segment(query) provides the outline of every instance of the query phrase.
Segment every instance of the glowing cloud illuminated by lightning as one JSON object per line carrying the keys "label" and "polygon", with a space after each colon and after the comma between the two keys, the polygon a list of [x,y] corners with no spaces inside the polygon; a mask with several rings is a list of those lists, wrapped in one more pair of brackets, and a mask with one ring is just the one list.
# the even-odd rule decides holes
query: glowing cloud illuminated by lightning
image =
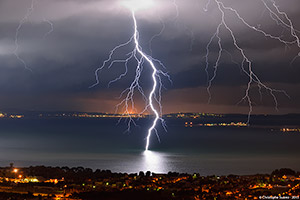
{"label": "glowing cloud illuminated by lightning", "polygon": [[153,0],[127,0],[125,1],[121,1],[120,4],[121,5],[127,8],[133,12],[137,11],[138,10],[148,9],[152,7],[153,7],[154,3]]}

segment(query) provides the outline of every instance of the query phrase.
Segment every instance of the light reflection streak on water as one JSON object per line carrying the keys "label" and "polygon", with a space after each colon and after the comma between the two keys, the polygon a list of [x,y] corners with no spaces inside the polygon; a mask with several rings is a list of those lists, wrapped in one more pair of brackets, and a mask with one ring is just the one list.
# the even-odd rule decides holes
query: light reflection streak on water
{"label": "light reflection streak on water", "polygon": [[167,167],[166,156],[163,154],[158,152],[147,150],[143,152],[143,163],[142,163],[144,171],[149,171],[153,172],[160,173],[166,172]]}

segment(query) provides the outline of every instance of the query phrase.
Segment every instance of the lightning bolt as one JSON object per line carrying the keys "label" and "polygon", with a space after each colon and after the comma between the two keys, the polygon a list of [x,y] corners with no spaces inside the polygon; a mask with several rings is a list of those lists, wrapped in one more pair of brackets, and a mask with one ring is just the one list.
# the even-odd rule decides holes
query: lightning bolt
{"label": "lightning bolt", "polygon": [[179,17],[179,8],[177,4],[177,0],[172,0],[172,3],[174,7],[176,12],[175,11],[176,14],[174,18],[176,22],[177,21]]}
{"label": "lightning bolt", "polygon": [[15,56],[20,62],[24,67],[26,69],[32,72],[33,71],[29,68],[24,60],[24,59],[21,58],[18,53],[19,47],[19,33],[21,29],[24,24],[28,19],[31,15],[33,13],[35,4],[35,0],[32,0],[31,3],[31,5],[27,11],[27,12],[23,18],[20,21],[15,33],[15,48],[13,52],[13,53]]}
{"label": "lightning bolt", "polygon": [[[22,64],[26,70],[28,70],[32,72],[32,69],[28,67],[28,66],[24,59],[21,58],[18,52],[19,48],[19,37],[20,31],[23,26],[32,14],[34,11],[35,5],[37,4],[37,0],[31,0],[31,4],[26,13],[24,17],[20,20],[18,25],[16,29],[14,41],[15,45],[15,49],[14,49],[13,53],[15,56]],[[43,38],[45,38],[54,31],[54,27],[53,23],[49,20],[45,18],[43,20],[44,22],[49,24],[50,28],[50,30],[44,34]]]}
{"label": "lightning bolt", "polygon": [[[227,25],[226,13],[229,12],[233,13],[237,18],[237,19],[250,29],[255,31],[263,35],[264,37],[273,39],[287,46],[294,45],[296,44],[300,50],[300,41],[298,35],[297,36],[298,31],[294,27],[292,21],[285,12],[282,12],[276,4],[274,0],[270,0],[271,4],[272,2],[273,9],[267,4],[265,0],[261,0],[263,4],[269,12],[272,19],[280,26],[284,27],[289,30],[291,35],[294,39],[290,40],[286,40],[279,36],[274,35],[266,32],[260,28],[254,26],[249,24],[239,13],[235,8],[225,6],[224,3],[219,0],[208,0],[204,8],[204,12],[208,10],[208,6],[212,3],[216,4],[217,8],[221,15],[220,23],[219,23],[215,32],[210,39],[206,47],[206,51],[205,60],[206,64],[205,69],[207,76],[208,81],[207,92],[209,97],[207,102],[210,102],[212,97],[210,91],[212,84],[215,79],[217,75],[218,68],[223,51],[227,52],[222,46],[222,39],[220,35],[220,28],[223,27],[227,31],[228,31],[231,37],[233,45],[242,57],[242,61],[239,65],[242,71],[249,79],[245,92],[244,96],[238,104],[244,101],[248,102],[249,109],[247,123],[249,124],[254,102],[250,96],[250,91],[253,84],[256,84],[261,97],[262,97],[262,89],[266,90],[272,96],[276,110],[278,110],[278,103],[276,93],[281,93],[290,98],[288,94],[283,90],[274,89],[264,84],[256,74],[253,69],[253,63],[244,50],[237,41],[235,34],[228,24]],[[210,64],[209,59],[210,51],[210,47],[213,42],[215,38],[217,38],[219,51],[216,59],[213,66],[213,74],[210,78],[209,73],[209,66]],[[298,57],[300,56],[300,51],[293,60],[292,62]],[[281,18],[284,17],[284,20]]]}
{"label": "lightning bolt", "polygon": [[[300,40],[297,34],[298,33],[299,35],[300,31],[296,29],[295,30],[292,20],[288,17],[287,13],[284,12],[279,9],[279,7],[274,0],[269,0],[276,11],[276,12],[273,11],[265,1],[266,0],[261,0],[270,14],[270,16],[277,24],[278,25],[290,31],[292,37],[294,37],[294,41],[297,45],[299,49],[300,47]],[[299,56],[300,58],[300,52],[298,52],[298,53],[293,59],[290,64],[291,65]],[[284,16],[284,19],[289,23],[287,23],[279,16]]]}
{"label": "lightning bolt", "polygon": [[[138,28],[137,21],[134,10],[131,10],[134,31],[132,37],[126,42],[116,46],[110,52],[108,58],[104,61],[100,67],[96,69],[95,74],[96,81],[95,84],[91,85],[90,88],[94,87],[100,83],[100,73],[106,66],[109,70],[115,63],[123,63],[125,67],[125,71],[116,78],[112,80],[108,83],[108,87],[115,82],[120,80],[127,75],[128,71],[128,65],[129,61],[134,60],[137,64],[135,70],[135,75],[134,79],[128,88],[127,88],[120,94],[120,98],[124,97],[119,104],[116,105],[116,113],[121,105],[125,111],[122,113],[128,117],[128,131],[130,130],[131,124],[135,124],[134,120],[132,119],[130,110],[135,110],[134,96],[136,90],[140,93],[146,103],[145,107],[138,115],[144,114],[148,109],[154,114],[154,118],[150,128],[148,130],[146,140],[145,150],[147,151],[149,148],[150,140],[153,133],[155,133],[159,141],[160,141],[158,133],[156,127],[159,120],[163,127],[166,127],[165,123],[162,117],[161,92],[163,87],[162,78],[165,77],[171,82],[169,74],[156,67],[158,66],[161,68],[165,69],[164,64],[160,61],[145,53],[140,45],[139,40],[139,33]],[[152,81],[152,85],[150,93],[146,97],[144,90],[140,84],[140,79],[144,66],[147,63],[151,67],[152,71],[151,77]],[[134,48],[125,55],[128,56],[124,59],[113,59],[114,54],[119,50],[124,47],[128,47],[130,44],[134,44]],[[164,26],[163,25],[162,31],[158,35],[162,33]],[[154,105],[157,104],[159,109]],[[151,40],[156,37],[155,35]]]}
{"label": "lightning bolt", "polygon": [[162,25],[160,32],[152,36],[149,42],[149,48],[151,57],[153,55],[152,44],[153,40],[158,37],[162,35],[166,27],[165,24],[162,19],[160,20]]}
{"label": "lightning bolt", "polygon": [[[182,24],[186,32],[186,33],[190,38],[190,43],[189,50],[192,51],[193,51],[193,47],[195,43],[196,37],[195,39],[195,35],[192,29],[185,24]],[[175,15],[173,21],[174,21],[176,26],[179,26],[179,24],[180,11],[177,1],[178,0],[172,0],[172,4],[175,10]]]}
{"label": "lightning bolt", "polygon": [[54,31],[54,24],[49,20],[44,17],[43,21],[48,24],[49,24],[50,28],[48,32],[45,33],[43,37],[44,39]]}

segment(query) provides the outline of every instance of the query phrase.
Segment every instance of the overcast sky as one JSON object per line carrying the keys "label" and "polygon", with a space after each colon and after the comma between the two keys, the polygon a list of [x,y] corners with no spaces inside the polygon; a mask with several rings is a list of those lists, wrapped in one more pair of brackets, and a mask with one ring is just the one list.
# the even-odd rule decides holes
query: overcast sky
{"label": "overcast sky", "polygon": [[[135,65],[129,64],[129,74],[119,82],[107,87],[107,83],[124,71],[124,65],[115,65],[109,70],[105,69],[100,75],[100,84],[93,88],[88,87],[96,82],[94,72],[108,56],[110,51],[118,44],[126,42],[133,33],[133,23],[130,11],[121,5],[120,1],[104,0],[35,0],[34,9],[20,29],[18,36],[19,47],[17,52],[31,70],[27,70],[14,54],[16,30],[31,6],[31,0],[0,0],[0,110],[12,109],[54,111],[59,110],[113,112],[116,104],[120,103],[119,95],[133,81]],[[212,99],[208,105],[207,82],[205,64],[206,46],[221,20],[221,14],[213,0],[204,11],[207,0],[177,0],[178,16],[173,0],[154,0],[154,4],[151,8],[135,11],[140,33],[140,43],[146,54],[151,54],[149,41],[165,27],[161,35],[152,39],[152,56],[161,60],[166,66],[165,70],[170,74],[173,84],[164,81],[166,89],[162,93],[164,113],[181,112],[248,113],[248,103],[237,104],[244,95],[249,78],[241,70],[239,64],[242,60],[241,56],[234,47],[229,32],[223,27],[219,30],[224,50],[222,55],[218,73],[211,89]],[[225,12],[227,25],[233,30],[239,44],[253,63],[253,69],[263,83],[272,88],[285,90],[291,98],[278,93],[279,113],[274,108],[274,102],[268,92],[263,90],[263,98],[260,99],[258,88],[254,83],[249,93],[254,103],[254,113],[265,113],[276,114],[300,112],[300,58],[294,59],[300,50],[295,44],[287,46],[278,41],[267,38],[243,25],[232,12]],[[275,22],[261,0],[221,0],[224,4],[237,10],[247,23],[288,41],[292,41],[290,30]],[[295,28],[300,30],[300,0],[275,0],[281,10],[285,11],[292,21]],[[145,65],[141,83],[147,93],[150,89],[151,83],[149,66]],[[210,76],[219,49],[215,38],[210,49]],[[123,59],[133,46],[129,44],[128,49],[123,49],[115,54],[114,58]],[[143,103],[137,98],[137,108],[141,109]],[[53,24],[53,30],[50,34],[51,26],[49,22]],[[271,1],[265,0],[271,7]]]}

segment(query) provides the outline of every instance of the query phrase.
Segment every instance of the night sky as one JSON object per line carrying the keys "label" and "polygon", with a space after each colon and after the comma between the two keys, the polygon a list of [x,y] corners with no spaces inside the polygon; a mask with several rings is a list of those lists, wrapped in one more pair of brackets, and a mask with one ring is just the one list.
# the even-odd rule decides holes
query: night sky
{"label": "night sky", "polygon": [[[15,36],[17,27],[31,5],[31,0],[0,0],[0,110],[71,111],[81,111],[114,112],[116,104],[120,102],[118,98],[120,93],[132,82],[135,66],[129,65],[129,74],[119,82],[107,87],[108,82],[124,71],[124,65],[115,65],[109,70],[104,70],[100,75],[100,84],[92,89],[88,87],[95,83],[94,72],[108,56],[110,50],[119,44],[127,41],[133,33],[133,23],[130,11],[120,5],[120,1],[104,0],[37,0],[32,13],[21,28],[18,37],[19,48],[18,53],[32,71],[26,70],[22,64],[13,53],[15,46]],[[166,66],[166,71],[170,74],[173,84],[164,79],[165,87],[162,98],[163,113],[180,112],[243,113],[249,112],[247,103],[236,105],[244,95],[248,79],[236,63],[241,63],[242,57],[234,47],[228,31],[221,27],[222,46],[225,50],[222,55],[218,73],[211,89],[212,95],[211,103],[207,105],[208,95],[206,91],[207,81],[205,70],[205,62],[206,46],[220,22],[221,15],[214,2],[209,5],[207,12],[203,9],[207,1],[201,0],[177,0],[179,13],[176,19],[176,8],[171,0],[156,0],[153,8],[136,12],[140,35],[140,42],[143,50],[150,55],[149,42],[153,36],[161,31],[163,24],[165,28],[161,35],[152,39],[152,47],[153,57],[161,60]],[[283,89],[290,95],[290,99],[278,93],[279,112],[274,109],[274,102],[268,92],[263,90],[263,98],[260,99],[257,85],[253,84],[250,93],[252,99],[254,103],[254,113],[274,114],[295,113],[300,113],[300,58],[293,60],[300,50],[295,44],[288,46],[264,36],[248,28],[239,21],[233,13],[226,12],[226,21],[233,30],[239,44],[253,63],[253,70],[267,86],[278,89]],[[222,0],[224,4],[238,10],[241,16],[250,24],[276,36],[289,41],[293,40],[289,30],[273,21],[261,0]],[[293,22],[294,27],[300,29],[300,0],[276,0],[279,8],[287,13]],[[210,74],[219,49],[215,39],[210,49]],[[149,78],[150,71],[145,64],[142,85],[148,93],[152,82]],[[121,51],[113,58],[124,58],[125,53]],[[53,23],[54,31],[46,35],[51,27],[47,20]],[[142,102],[137,98],[136,104],[138,109],[142,108]]]}

